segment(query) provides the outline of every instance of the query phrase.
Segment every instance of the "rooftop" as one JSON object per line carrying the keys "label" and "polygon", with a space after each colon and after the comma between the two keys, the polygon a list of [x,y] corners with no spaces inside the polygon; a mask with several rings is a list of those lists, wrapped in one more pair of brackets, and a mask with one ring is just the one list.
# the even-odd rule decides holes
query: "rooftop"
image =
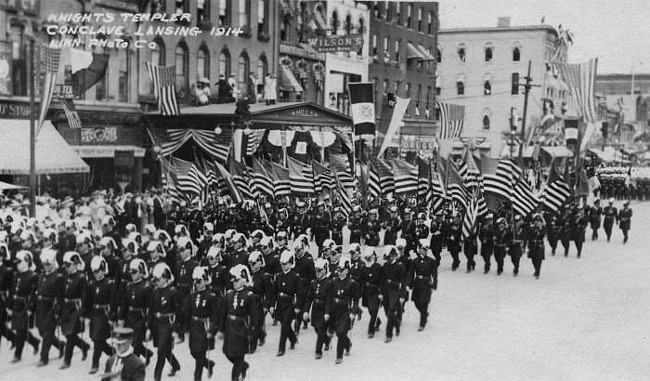
{"label": "rooftop", "polygon": [[505,26],[487,27],[472,27],[460,28],[440,29],[438,34],[472,33],[491,33],[495,32],[502,33],[512,32],[533,31],[545,31],[554,34],[556,37],[558,34],[556,28],[550,25],[540,24],[541,25],[519,26],[511,26],[503,27]]}

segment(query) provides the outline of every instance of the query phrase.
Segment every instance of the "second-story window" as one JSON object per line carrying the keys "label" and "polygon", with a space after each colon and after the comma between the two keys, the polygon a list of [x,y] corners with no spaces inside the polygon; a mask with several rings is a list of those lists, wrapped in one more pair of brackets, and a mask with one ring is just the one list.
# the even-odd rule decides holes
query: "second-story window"
{"label": "second-story window", "polygon": [[209,21],[209,1],[205,0],[197,0],[197,25],[201,25]]}
{"label": "second-story window", "polygon": [[208,50],[206,46],[202,46],[197,53],[197,75],[198,79],[205,77],[209,79],[210,77],[210,55]]}
{"label": "second-story window", "polygon": [[519,73],[512,73],[511,78],[511,95],[518,95],[519,93]]}
{"label": "second-story window", "polygon": [[465,63],[467,58],[467,56],[466,58],[467,52],[465,47],[462,43],[458,48],[457,50],[457,54],[459,61]]}
{"label": "second-story window", "polygon": [[489,79],[486,79],[484,82],[484,95],[491,95],[492,91],[491,83]]}
{"label": "second-story window", "polygon": [[218,0],[219,7],[218,16],[218,27],[227,27],[231,25],[230,18],[231,10],[230,6],[231,2],[230,0]]}
{"label": "second-story window", "polygon": [[489,45],[485,47],[485,62],[491,62],[493,58],[493,47]]}
{"label": "second-story window", "polygon": [[251,0],[239,0],[239,6],[238,10],[239,15],[238,19],[239,23],[238,27],[244,28],[246,27],[250,28],[250,22],[251,4]]}
{"label": "second-story window", "polygon": [[515,47],[513,50],[512,56],[512,60],[516,62],[520,61],[520,49],[519,47]]}
{"label": "second-story window", "polygon": [[188,58],[187,50],[186,45],[180,44],[176,47],[175,54],[176,78],[176,83],[177,91],[180,91],[189,87],[189,81]]}
{"label": "second-story window", "polygon": [[12,44],[12,54],[11,69],[12,79],[11,77],[13,95],[20,96],[24,96],[28,95],[27,84],[28,84],[26,66],[26,54],[24,32],[24,28],[22,25],[12,24],[9,30],[9,39]]}
{"label": "second-story window", "polygon": [[285,13],[283,19],[282,23],[280,26],[280,37],[281,41],[285,41],[285,42],[289,40],[289,36],[291,25],[291,16],[289,13]]}
{"label": "second-story window", "polygon": [[422,25],[423,19],[422,21],[423,12],[421,7],[418,7],[418,22],[417,29],[420,33],[422,30]]}
{"label": "second-story window", "polygon": [[371,38],[371,53],[370,51],[371,56],[373,59],[377,59],[378,57],[378,45],[377,47],[378,41],[378,36],[377,34],[373,34]]}
{"label": "second-story window", "polygon": [[407,7],[407,13],[405,22],[405,26],[408,28],[412,28],[412,18],[413,8],[413,4],[408,4]]}
{"label": "second-story window", "polygon": [[258,0],[258,28],[257,26],[258,37],[268,38],[268,0]]}
{"label": "second-story window", "polygon": [[462,80],[458,80],[456,83],[457,91],[457,95],[464,95],[465,93],[465,88],[464,83]]}
{"label": "second-story window", "polygon": [[346,17],[345,22],[345,32],[347,35],[352,34],[353,27],[351,15],[349,13]]}
{"label": "second-story window", "polygon": [[338,13],[335,10],[332,14],[331,19],[331,33],[332,35],[336,35],[338,33],[339,23]]}
{"label": "second-story window", "polygon": [[400,61],[400,53],[401,45],[399,40],[396,40],[394,43],[395,51],[394,49],[395,56],[395,60],[398,64]]}

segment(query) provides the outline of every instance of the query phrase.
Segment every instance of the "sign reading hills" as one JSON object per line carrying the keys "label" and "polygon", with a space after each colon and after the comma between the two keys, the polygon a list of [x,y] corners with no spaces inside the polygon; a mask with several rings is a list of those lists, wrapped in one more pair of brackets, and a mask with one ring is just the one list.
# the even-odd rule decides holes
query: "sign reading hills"
{"label": "sign reading hills", "polygon": [[343,51],[347,52],[360,50],[363,46],[364,40],[362,34],[353,34],[351,35],[340,36],[318,37],[308,38],[308,42],[317,52],[338,52]]}

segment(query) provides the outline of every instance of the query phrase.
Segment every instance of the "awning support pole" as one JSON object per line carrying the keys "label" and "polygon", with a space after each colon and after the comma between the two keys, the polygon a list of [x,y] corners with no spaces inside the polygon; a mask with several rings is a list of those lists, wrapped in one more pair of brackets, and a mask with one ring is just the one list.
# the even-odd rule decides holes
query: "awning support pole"
{"label": "awning support pole", "polygon": [[36,185],[35,147],[36,142],[35,109],[35,67],[34,46],[35,42],[33,36],[29,38],[29,67],[30,79],[29,83],[30,103],[30,173],[29,177],[30,199],[30,204],[29,209],[31,217],[35,217]]}

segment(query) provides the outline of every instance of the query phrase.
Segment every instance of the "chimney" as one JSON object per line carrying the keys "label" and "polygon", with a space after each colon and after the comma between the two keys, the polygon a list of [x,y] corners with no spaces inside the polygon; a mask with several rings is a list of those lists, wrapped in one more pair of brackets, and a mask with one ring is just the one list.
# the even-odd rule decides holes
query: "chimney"
{"label": "chimney", "polygon": [[499,17],[497,27],[510,27],[510,17]]}

